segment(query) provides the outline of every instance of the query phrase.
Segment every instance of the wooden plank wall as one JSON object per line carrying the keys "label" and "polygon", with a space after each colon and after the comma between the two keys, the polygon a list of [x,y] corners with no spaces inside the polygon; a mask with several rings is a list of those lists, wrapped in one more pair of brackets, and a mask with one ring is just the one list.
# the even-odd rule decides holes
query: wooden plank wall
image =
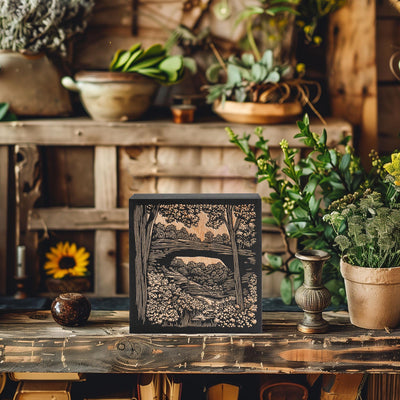
{"label": "wooden plank wall", "polygon": [[100,69],[107,68],[114,52],[120,48],[129,49],[134,42],[140,42],[146,47],[154,43],[164,43],[178,25],[182,23],[189,28],[199,33],[204,27],[209,27],[214,38],[222,45],[233,48],[235,42],[240,38],[244,31],[242,27],[234,28],[234,22],[238,14],[243,8],[243,2],[239,0],[230,0],[229,5],[231,9],[230,17],[223,21],[217,19],[212,11],[214,6],[220,0],[172,0],[168,1],[160,0],[97,0],[92,18],[84,35],[75,45],[75,56],[73,64],[75,69]]}
{"label": "wooden plank wall", "polygon": [[[255,167],[244,160],[242,152],[231,144],[224,130],[225,122],[207,122],[177,125],[169,121],[157,121],[105,124],[85,119],[77,119],[28,121],[2,124],[0,128],[0,143],[11,145],[15,143],[37,143],[26,148],[35,150],[32,154],[40,157],[40,166],[33,168],[25,168],[26,173],[17,175],[23,178],[20,185],[24,211],[21,218],[21,238],[25,239],[34,232],[39,233],[39,240],[32,239],[22,241],[36,246],[41,243],[45,232],[57,241],[73,241],[89,250],[92,255],[92,262],[95,266],[93,295],[109,296],[128,293],[128,200],[133,193],[166,193],[257,192],[265,196],[267,184],[256,185]],[[264,130],[274,158],[279,159],[281,152],[278,143],[285,137],[291,146],[299,146],[299,142],[293,138],[297,130],[294,124],[266,126]],[[271,226],[263,229],[263,251],[283,253],[284,247],[278,234]],[[327,120],[330,143],[333,147],[343,135],[352,133],[350,125],[336,120]],[[33,255],[27,259],[29,276],[43,277],[43,258],[38,260]],[[278,294],[281,276],[277,275],[267,280],[266,295],[272,296]],[[253,127],[235,124],[233,128],[237,134],[253,131]],[[322,124],[316,122],[312,125],[317,133],[322,131]],[[41,197],[36,204],[38,183],[40,182]],[[43,172],[40,180],[34,173],[37,169]],[[27,147],[17,144],[16,151]],[[33,173],[36,184],[31,183]],[[32,160],[21,165],[31,165]],[[263,211],[269,213],[266,206]]]}
{"label": "wooden plank wall", "polygon": [[[400,149],[400,140],[399,136],[400,132],[400,83],[391,72],[389,66],[391,57],[396,51],[400,51],[400,12],[393,7],[388,0],[377,0],[377,18],[376,23],[377,31],[376,35],[377,45],[377,57],[378,95],[378,122],[379,144],[379,151],[383,153],[390,153],[395,149]],[[400,55],[396,58],[397,64],[400,59]]]}

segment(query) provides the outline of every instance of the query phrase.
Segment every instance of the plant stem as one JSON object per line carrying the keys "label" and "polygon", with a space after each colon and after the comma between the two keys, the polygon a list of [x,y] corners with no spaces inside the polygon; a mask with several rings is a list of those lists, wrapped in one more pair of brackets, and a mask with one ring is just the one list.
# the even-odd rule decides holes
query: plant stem
{"label": "plant stem", "polygon": [[249,44],[252,50],[257,61],[259,61],[261,60],[261,56],[259,51],[255,42],[254,36],[252,30],[252,24],[251,20],[249,20],[246,25],[246,29],[247,35],[249,42]]}

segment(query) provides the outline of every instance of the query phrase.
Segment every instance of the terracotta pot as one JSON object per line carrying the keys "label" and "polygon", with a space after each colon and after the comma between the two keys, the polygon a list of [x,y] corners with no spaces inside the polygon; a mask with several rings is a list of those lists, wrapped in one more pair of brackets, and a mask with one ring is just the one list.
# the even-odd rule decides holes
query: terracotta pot
{"label": "terracotta pot", "polygon": [[340,269],[345,281],[346,292],[351,323],[361,328],[374,329],[394,328],[400,325],[400,267],[392,268],[367,268],[351,265],[341,259]]}
{"label": "terracotta pot", "polygon": [[293,121],[301,114],[303,109],[299,101],[278,104],[272,103],[259,103],[226,101],[222,103],[218,101],[213,104],[213,111],[227,121],[236,123],[257,124],[273,124]]}
{"label": "terracotta pot", "polygon": [[139,74],[131,73],[99,71],[81,71],[75,75],[75,79],[68,77],[63,77],[61,83],[68,89],[74,91],[79,92],[82,104],[88,113],[94,120],[105,121],[125,121],[138,119],[150,107],[155,93],[159,85],[155,80],[146,77]]}
{"label": "terracotta pot", "polygon": [[69,94],[62,86],[60,82],[60,73],[53,63],[43,54],[28,57],[17,52],[0,50],[0,102],[5,102],[10,103],[10,111],[20,116],[64,116],[69,115],[72,111]]}

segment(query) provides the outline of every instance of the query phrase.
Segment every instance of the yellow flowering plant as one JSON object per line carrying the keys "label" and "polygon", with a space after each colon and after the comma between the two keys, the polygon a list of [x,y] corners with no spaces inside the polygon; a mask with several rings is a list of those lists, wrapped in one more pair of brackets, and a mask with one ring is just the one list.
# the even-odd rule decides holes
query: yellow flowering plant
{"label": "yellow flowering plant", "polygon": [[244,46],[250,48],[257,59],[262,58],[257,43],[257,37],[261,36],[258,41],[262,41],[267,48],[274,48],[278,43],[282,41],[287,31],[291,20],[294,20],[297,27],[304,36],[305,42],[317,46],[321,45],[322,37],[318,33],[319,24],[322,19],[340,8],[345,4],[345,0],[258,0],[258,4],[247,5],[237,18],[236,25],[244,21],[247,34],[243,40]]}
{"label": "yellow flowering plant", "polygon": [[[264,267],[269,273],[280,272],[284,274],[281,286],[281,296],[284,303],[291,304],[293,292],[303,283],[303,272],[301,262],[297,260],[289,244],[289,239],[297,239],[297,249],[320,249],[328,251],[331,257],[323,271],[324,284],[332,294],[332,303],[338,305],[345,302],[346,298],[343,281],[339,269],[339,262],[343,252],[335,238],[347,230],[346,221],[337,217],[338,208],[352,204],[356,209],[363,197],[373,193],[375,212],[379,213],[378,208],[398,209],[399,188],[396,183],[400,174],[400,156],[397,152],[392,157],[392,161],[387,163],[375,153],[371,151],[372,168],[368,170],[364,169],[350,144],[351,136],[344,137],[339,145],[344,151],[328,147],[327,133],[324,129],[320,135],[311,130],[307,114],[302,121],[298,121],[299,133],[294,136],[311,148],[307,157],[298,158],[298,150],[290,147],[287,140],[283,139],[280,144],[283,156],[283,166],[271,157],[268,141],[264,136],[260,127],[255,129],[255,145],[250,142],[251,135],[245,133],[241,138],[229,128],[227,129],[231,142],[235,144],[244,152],[246,160],[257,165],[258,182],[267,182],[270,189],[268,196],[262,200],[270,205],[270,216],[265,218],[263,222],[276,227],[281,233],[285,246],[285,257],[272,254],[267,254],[268,262]],[[371,199],[363,201],[366,209],[371,208]],[[400,248],[400,229],[397,241]]]}
{"label": "yellow flowering plant", "polygon": [[85,247],[78,248],[76,244],[67,242],[58,242],[55,247],[50,247],[50,251],[45,254],[47,260],[44,265],[44,269],[47,275],[55,279],[64,279],[80,277],[84,277],[89,275],[88,267],[89,263],[90,253],[86,251]]}

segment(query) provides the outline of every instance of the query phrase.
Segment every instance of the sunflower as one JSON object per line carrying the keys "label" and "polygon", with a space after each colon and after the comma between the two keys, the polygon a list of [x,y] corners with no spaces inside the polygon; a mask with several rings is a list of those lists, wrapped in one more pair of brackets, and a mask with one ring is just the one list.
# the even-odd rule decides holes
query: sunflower
{"label": "sunflower", "polygon": [[49,275],[56,279],[59,279],[73,277],[80,277],[88,275],[87,265],[89,264],[89,258],[90,254],[86,251],[85,247],[80,247],[78,250],[75,243],[70,244],[69,242],[60,242],[54,247],[50,247],[50,252],[46,253],[47,260],[44,266],[47,275]]}

